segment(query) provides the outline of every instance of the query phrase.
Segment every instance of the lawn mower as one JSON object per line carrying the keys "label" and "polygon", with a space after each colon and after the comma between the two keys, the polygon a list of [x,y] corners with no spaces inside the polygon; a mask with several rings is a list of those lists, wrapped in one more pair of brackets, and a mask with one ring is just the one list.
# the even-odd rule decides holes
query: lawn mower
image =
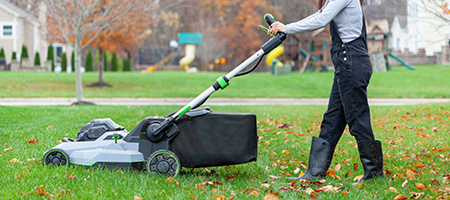
{"label": "lawn mower", "polygon": [[[45,152],[43,156],[43,165],[75,165],[87,167],[100,167],[145,170],[156,173],[175,176],[180,173],[181,167],[193,168],[231,165],[257,161],[257,145],[258,139],[256,121],[256,115],[252,113],[214,113],[207,107],[199,108],[215,91],[226,88],[232,78],[250,73],[258,66],[264,56],[283,42],[287,36],[283,33],[279,33],[267,42],[253,55],[226,75],[218,78],[215,83],[181,109],[164,117],[147,117],[129,132],[109,118],[92,120],[81,128],[76,139],[64,138],[61,143]],[[275,21],[272,15],[267,14],[263,17],[270,25]],[[254,66],[244,72],[243,70],[255,61]]]}

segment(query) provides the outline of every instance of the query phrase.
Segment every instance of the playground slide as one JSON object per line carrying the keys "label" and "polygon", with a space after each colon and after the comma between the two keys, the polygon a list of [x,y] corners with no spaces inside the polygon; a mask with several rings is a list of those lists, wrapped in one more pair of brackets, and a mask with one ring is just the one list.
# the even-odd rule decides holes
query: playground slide
{"label": "playground slide", "polygon": [[192,44],[190,44],[185,46],[185,57],[181,58],[179,62],[180,66],[182,66],[184,70],[185,69],[189,68],[189,64],[192,63],[195,57],[195,50],[196,46]]}
{"label": "playground slide", "polygon": [[270,52],[269,53],[266,58],[266,62],[270,67],[272,64],[272,60],[276,58],[281,55],[284,51],[284,47],[281,45],[277,47]]}
{"label": "playground slide", "polygon": [[391,53],[391,51],[388,51],[388,55],[401,63],[402,65],[411,70],[416,70],[416,68],[412,66],[407,64],[402,60]]}

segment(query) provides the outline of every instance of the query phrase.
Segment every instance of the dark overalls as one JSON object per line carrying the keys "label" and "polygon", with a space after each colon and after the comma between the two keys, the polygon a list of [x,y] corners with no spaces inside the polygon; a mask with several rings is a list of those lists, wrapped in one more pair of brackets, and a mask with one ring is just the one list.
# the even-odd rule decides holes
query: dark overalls
{"label": "dark overalls", "polygon": [[332,40],[331,55],[335,70],[334,79],[327,110],[324,114],[319,137],[328,141],[331,145],[336,146],[347,124],[349,125],[350,134],[354,136],[358,142],[370,142],[374,140],[374,137],[371,125],[370,111],[367,98],[367,87],[372,74],[372,68],[366,41],[366,28],[363,16],[363,26],[360,37],[348,43],[343,43],[338,33],[337,26],[333,20],[330,24],[330,29]]}

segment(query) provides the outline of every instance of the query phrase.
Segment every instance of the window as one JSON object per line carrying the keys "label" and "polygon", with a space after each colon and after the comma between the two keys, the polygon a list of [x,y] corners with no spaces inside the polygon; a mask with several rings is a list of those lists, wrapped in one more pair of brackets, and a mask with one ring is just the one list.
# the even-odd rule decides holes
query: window
{"label": "window", "polygon": [[2,25],[2,36],[13,36],[13,25],[9,24],[6,24]]}

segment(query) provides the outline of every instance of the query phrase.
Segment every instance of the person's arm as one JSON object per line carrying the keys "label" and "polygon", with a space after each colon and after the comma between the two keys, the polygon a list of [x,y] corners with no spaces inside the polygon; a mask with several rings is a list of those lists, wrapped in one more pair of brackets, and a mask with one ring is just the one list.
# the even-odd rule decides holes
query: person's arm
{"label": "person's arm", "polygon": [[299,21],[285,25],[279,22],[275,22],[272,26],[270,30],[272,34],[279,32],[283,32],[287,34],[293,34],[302,32],[311,31],[321,28],[325,26],[333,20],[335,16],[339,14],[350,2],[352,0],[328,0],[324,7],[320,10],[313,14]]}

